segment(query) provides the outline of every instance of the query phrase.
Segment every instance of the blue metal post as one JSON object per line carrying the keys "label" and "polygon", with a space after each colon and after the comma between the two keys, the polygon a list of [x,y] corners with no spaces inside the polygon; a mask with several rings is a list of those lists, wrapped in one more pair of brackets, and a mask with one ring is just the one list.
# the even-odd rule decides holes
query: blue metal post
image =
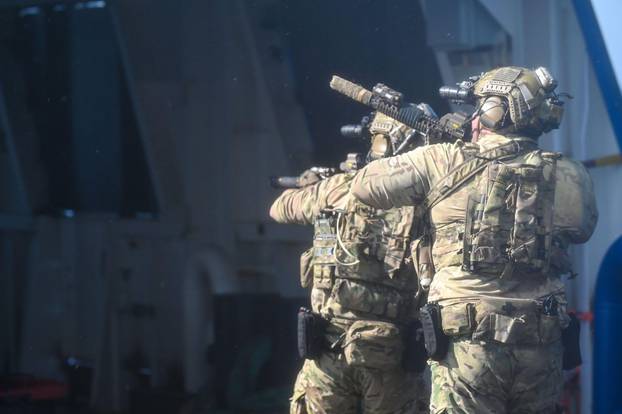
{"label": "blue metal post", "polygon": [[594,362],[593,401],[594,413],[601,414],[608,414],[622,412],[622,236],[608,249],[599,272],[596,286],[594,312],[594,341],[593,358]]}
{"label": "blue metal post", "polygon": [[590,0],[573,0],[573,3],[577,19],[582,30],[590,59],[603,95],[611,123],[618,142],[619,148],[622,152],[622,118],[620,114],[622,111],[622,94],[616,78],[615,72],[593,8]]}

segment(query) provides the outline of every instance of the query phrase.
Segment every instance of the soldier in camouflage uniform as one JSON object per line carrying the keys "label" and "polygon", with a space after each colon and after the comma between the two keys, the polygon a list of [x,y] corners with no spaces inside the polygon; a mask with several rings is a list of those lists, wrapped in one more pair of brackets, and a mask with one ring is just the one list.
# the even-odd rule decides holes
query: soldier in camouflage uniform
{"label": "soldier in camouflage uniform", "polygon": [[[287,190],[271,205],[270,216],[278,222],[315,226],[314,247],[302,255],[301,262],[301,285],[311,289],[311,310],[328,322],[325,332],[327,347],[315,359],[307,359],[297,378],[291,403],[291,413],[325,413],[354,414],[362,411],[369,414],[400,413],[428,413],[429,388],[421,373],[407,372],[402,365],[405,331],[416,315],[417,279],[410,260],[410,240],[417,223],[414,207],[408,206],[385,211],[371,208],[359,202],[349,194],[353,173],[341,173],[298,189]],[[412,131],[403,125],[381,114],[376,114],[369,129],[373,140],[371,157],[383,156],[387,148],[402,141]],[[312,174],[307,172],[300,177],[306,181]]]}
{"label": "soldier in camouflage uniform", "polygon": [[567,250],[570,244],[585,243],[594,231],[597,215],[591,179],[582,164],[555,153],[539,150],[537,144],[538,136],[558,126],[562,115],[561,104],[554,92],[556,83],[545,68],[531,69],[507,67],[487,72],[470,86],[476,110],[473,116],[473,142],[432,145],[371,163],[357,174],[351,185],[352,195],[374,208],[388,209],[414,205],[427,210],[435,271],[426,306],[439,306],[442,338],[448,340],[448,352],[431,362],[432,378],[431,413],[555,413],[562,386],[562,346],[560,335],[569,323],[562,275],[571,272]]}

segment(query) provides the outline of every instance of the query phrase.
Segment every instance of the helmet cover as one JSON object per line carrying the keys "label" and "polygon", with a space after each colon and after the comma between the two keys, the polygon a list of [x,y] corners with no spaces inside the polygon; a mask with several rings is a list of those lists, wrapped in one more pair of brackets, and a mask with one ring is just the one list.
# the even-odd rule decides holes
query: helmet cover
{"label": "helmet cover", "polygon": [[546,68],[540,67],[534,70],[520,67],[501,67],[484,73],[473,86],[473,94],[480,99],[477,112],[484,126],[490,129],[502,132],[520,132],[535,136],[559,127],[563,113],[563,104],[554,92],[557,83]]}

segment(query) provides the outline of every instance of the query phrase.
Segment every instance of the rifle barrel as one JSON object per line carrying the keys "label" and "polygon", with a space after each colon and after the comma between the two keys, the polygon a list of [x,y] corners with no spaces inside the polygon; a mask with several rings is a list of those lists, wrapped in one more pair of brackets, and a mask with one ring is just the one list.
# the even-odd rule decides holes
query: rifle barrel
{"label": "rifle barrel", "polygon": [[365,105],[369,105],[373,94],[372,92],[357,84],[347,80],[333,74],[330,84],[330,88],[352,99]]}
{"label": "rifle barrel", "polygon": [[295,176],[282,176],[278,177],[270,177],[270,183],[273,188],[283,188],[287,189],[292,188],[300,188],[299,177]]}

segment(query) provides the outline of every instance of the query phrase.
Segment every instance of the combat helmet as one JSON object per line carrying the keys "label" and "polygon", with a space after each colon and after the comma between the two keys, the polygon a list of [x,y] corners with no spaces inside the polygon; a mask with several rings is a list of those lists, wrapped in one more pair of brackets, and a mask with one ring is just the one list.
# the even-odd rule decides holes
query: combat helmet
{"label": "combat helmet", "polygon": [[[416,144],[412,138],[416,134],[413,129],[394,119],[378,111],[373,113],[373,117],[368,126],[371,137],[371,145],[367,157],[368,161],[372,161],[378,159],[390,156],[396,155],[409,149]],[[438,118],[432,107],[425,103],[421,103],[415,106],[431,118],[436,119]]]}
{"label": "combat helmet", "polygon": [[545,67],[540,67],[535,70],[513,66],[509,66],[492,70],[483,74],[473,86],[473,95],[478,98],[477,112],[480,117],[480,122],[487,128],[501,132],[522,133],[536,137],[545,132],[558,128],[564,112],[563,103],[558,98],[554,91],[557,86],[557,82]]}
{"label": "combat helmet", "polygon": [[466,81],[460,83],[458,88],[446,87],[441,88],[440,94],[456,102],[471,103],[476,105],[474,116],[479,115],[481,124],[489,129],[504,133],[519,133],[534,137],[559,127],[563,114],[563,103],[554,91],[557,86],[557,82],[546,68],[542,67],[532,70],[522,67],[509,66],[495,69],[470,78]]}

